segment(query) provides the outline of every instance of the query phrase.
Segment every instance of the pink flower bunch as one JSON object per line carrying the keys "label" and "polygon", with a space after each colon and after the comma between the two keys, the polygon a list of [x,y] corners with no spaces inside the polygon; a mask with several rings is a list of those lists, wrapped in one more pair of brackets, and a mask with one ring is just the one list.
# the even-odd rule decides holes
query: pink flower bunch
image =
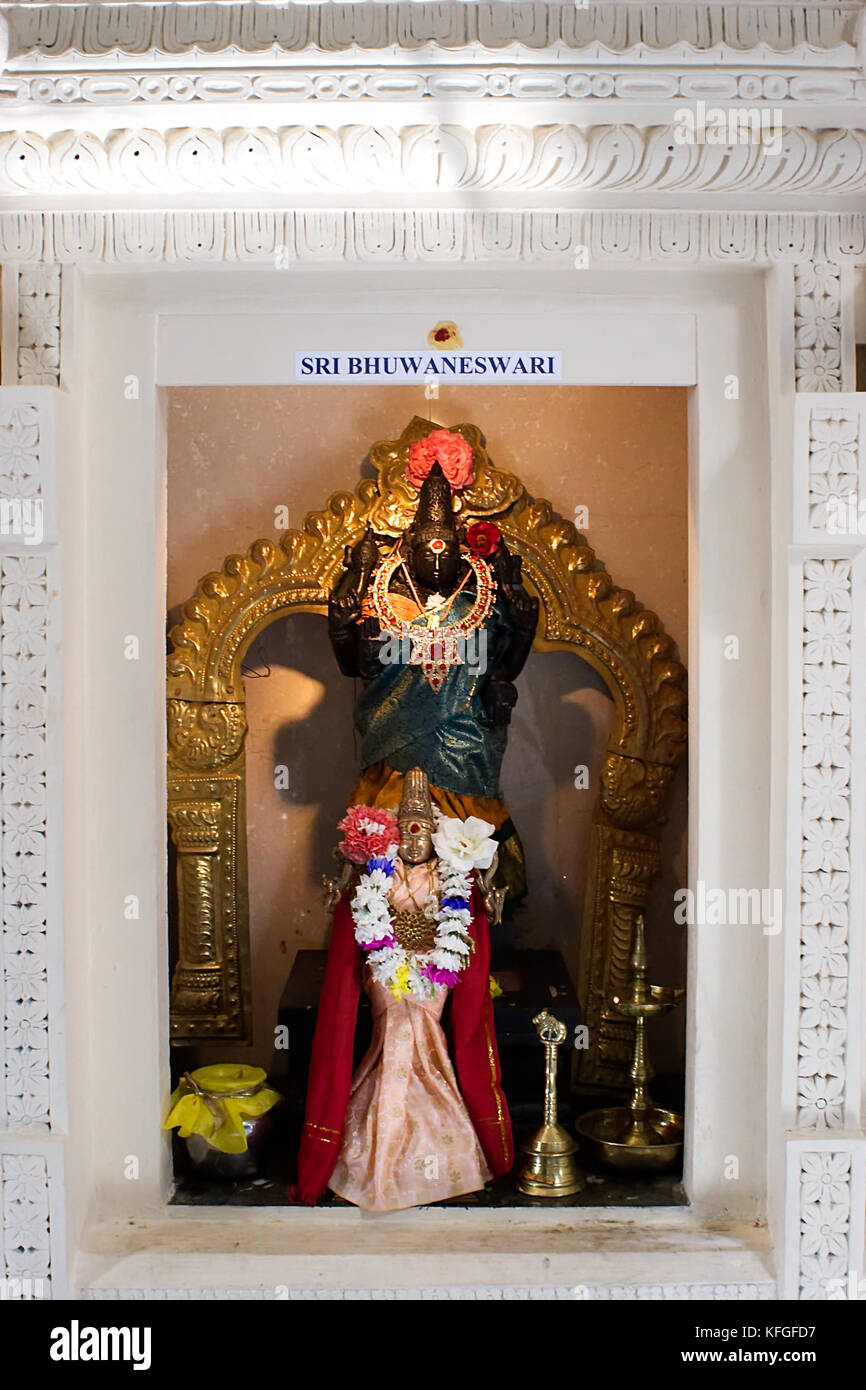
{"label": "pink flower bunch", "polygon": [[473,455],[471,445],[462,436],[442,428],[432,432],[422,439],[416,441],[409,447],[406,477],[415,489],[419,490],[432,468],[434,463],[438,462],[453,491],[461,490],[473,482]]}
{"label": "pink flower bunch", "polygon": [[420,973],[434,985],[441,985],[447,988],[453,988],[459,980],[459,975],[457,971],[449,970],[429,963],[422,968]]}
{"label": "pink flower bunch", "polygon": [[399,832],[397,818],[392,810],[364,805],[354,805],[348,808],[346,815],[338,824],[337,828],[344,832],[344,838],[339,844],[339,849],[345,857],[355,864],[366,865],[371,858],[385,856],[390,848],[399,842]]}

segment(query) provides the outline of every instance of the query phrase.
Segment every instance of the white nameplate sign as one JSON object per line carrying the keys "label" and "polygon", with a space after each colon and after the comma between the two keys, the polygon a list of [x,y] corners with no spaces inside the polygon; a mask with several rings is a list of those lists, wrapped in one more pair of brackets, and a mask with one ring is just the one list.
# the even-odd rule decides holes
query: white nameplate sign
{"label": "white nameplate sign", "polygon": [[530,351],[465,352],[461,349],[453,351],[394,352],[390,351],[340,352],[296,352],[295,357],[295,380],[300,383],[388,382],[395,383],[460,381],[465,384],[495,384],[499,382],[540,383],[559,382],[562,378],[562,353]]}

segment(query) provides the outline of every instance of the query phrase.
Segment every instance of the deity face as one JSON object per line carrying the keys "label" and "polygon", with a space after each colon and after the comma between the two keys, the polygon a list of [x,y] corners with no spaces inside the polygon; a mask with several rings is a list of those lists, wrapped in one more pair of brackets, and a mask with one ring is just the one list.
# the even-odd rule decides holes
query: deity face
{"label": "deity face", "polygon": [[426,862],[432,855],[431,827],[418,817],[410,816],[400,819],[399,826],[400,831],[399,850],[400,857],[405,863],[414,864]]}
{"label": "deity face", "polygon": [[441,593],[451,589],[456,581],[460,559],[459,539],[455,533],[444,529],[424,528],[414,536],[411,549],[412,567],[415,578],[423,585],[435,592]]}

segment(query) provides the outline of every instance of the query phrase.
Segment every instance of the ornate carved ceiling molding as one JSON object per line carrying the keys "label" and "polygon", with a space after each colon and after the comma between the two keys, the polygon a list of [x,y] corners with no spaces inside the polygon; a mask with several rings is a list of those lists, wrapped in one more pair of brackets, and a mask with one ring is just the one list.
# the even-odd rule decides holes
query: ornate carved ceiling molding
{"label": "ornate carved ceiling molding", "polygon": [[285,5],[254,4],[63,4],[13,4],[0,7],[9,21],[11,60],[33,53],[52,59],[67,55],[227,53],[286,54],[310,53],[358,55],[360,49],[389,54],[434,55],[447,49],[483,59],[485,54],[531,56],[554,50],[569,58],[628,54],[640,59],[662,55],[670,61],[720,61],[747,54],[760,63],[783,54],[805,63],[832,50],[849,49],[853,63],[858,4],[651,3],[577,4],[382,3]]}
{"label": "ornate carved ceiling molding", "polygon": [[144,71],[85,71],[0,76],[0,109],[23,105],[110,106],[236,102],[271,103],[300,102],[457,100],[475,102],[483,99],[612,101],[658,103],[676,100],[696,102],[765,101],[812,104],[866,101],[866,81],[857,69],[775,69],[771,75],[753,68],[736,67],[683,70],[665,66],[592,68],[562,70],[552,66],[515,66],[359,67],[204,67],[154,67]]}
{"label": "ornate carved ceiling molding", "polygon": [[166,103],[293,102],[516,99],[657,102],[673,100],[834,104],[866,99],[866,80],[856,54],[858,5],[616,4],[579,7],[573,4],[424,3],[343,5],[189,4],[23,4],[0,6],[10,28],[8,70],[0,76],[0,107],[84,105],[101,108]]}
{"label": "ornate carved ceiling molding", "polygon": [[396,128],[385,125],[306,126],[118,130],[102,135],[90,131],[64,130],[45,135],[33,131],[0,133],[0,167],[8,195],[36,198],[42,206],[53,195],[137,200],[143,195],[252,193],[289,198],[299,194],[335,196],[343,202],[353,194],[392,194],[413,202],[422,194],[439,199],[461,193],[621,193],[684,197],[708,194],[778,200],[805,194],[824,199],[861,199],[866,179],[866,130],[788,128],[778,150],[760,141],[740,144],[678,143],[672,126],[554,124],[533,127],[501,122],[474,129],[454,124],[425,123]]}
{"label": "ornate carved ceiling molding", "polygon": [[803,262],[835,262],[866,257],[866,215],[603,211],[599,212],[315,209],[284,212],[250,211],[0,212],[0,260],[16,263],[38,262],[127,264],[228,262],[290,265],[342,262],[365,264],[510,261],[574,265],[580,252],[579,267],[652,261],[663,264]]}

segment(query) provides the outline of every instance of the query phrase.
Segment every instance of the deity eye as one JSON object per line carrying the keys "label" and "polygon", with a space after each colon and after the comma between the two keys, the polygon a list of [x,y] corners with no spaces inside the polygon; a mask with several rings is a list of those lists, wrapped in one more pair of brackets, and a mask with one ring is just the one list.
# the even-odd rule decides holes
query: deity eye
{"label": "deity eye", "polygon": [[433,538],[430,543],[430,547],[433,552],[438,554],[444,551],[446,547],[445,541],[440,538]]}

